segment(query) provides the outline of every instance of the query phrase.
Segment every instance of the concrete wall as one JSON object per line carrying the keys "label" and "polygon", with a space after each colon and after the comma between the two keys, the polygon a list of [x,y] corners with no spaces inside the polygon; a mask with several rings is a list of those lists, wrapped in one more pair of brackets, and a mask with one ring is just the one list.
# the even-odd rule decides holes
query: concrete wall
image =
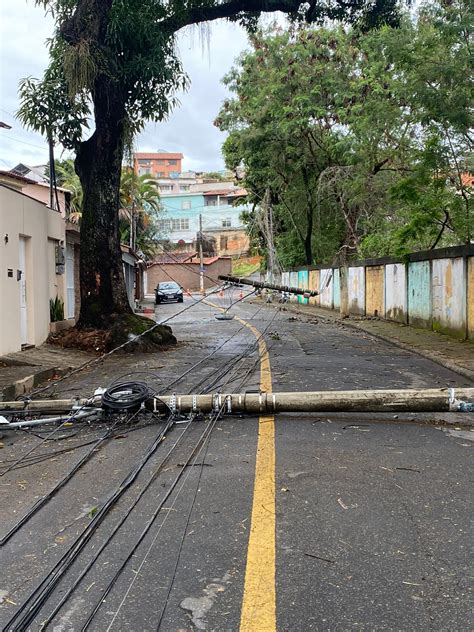
{"label": "concrete wall", "polygon": [[340,272],[338,268],[334,268],[333,271],[333,309],[340,309]]}
{"label": "concrete wall", "polygon": [[[320,270],[309,270],[309,289],[319,291],[320,287]],[[320,297],[318,296],[309,298],[309,303],[313,305],[319,305],[320,301]]]}
{"label": "concrete wall", "polygon": [[[290,272],[289,279],[289,283],[290,287],[298,287],[298,272],[294,271],[296,272]],[[295,302],[298,300],[296,295],[292,294],[291,296],[290,294],[290,301]]]}
{"label": "concrete wall", "polygon": [[333,268],[329,268],[325,269],[320,269],[320,299],[319,303],[321,307],[332,309],[333,305]]}
{"label": "concrete wall", "polygon": [[[34,184],[27,184],[22,188],[22,192],[27,195],[43,203],[48,206],[50,199],[50,194],[49,185],[42,183],[36,183]],[[59,202],[59,207],[62,217],[66,217],[66,202],[65,191],[58,189],[57,194],[57,201],[55,195],[54,206],[56,206],[56,202]]]}
{"label": "concrete wall", "polygon": [[[305,289],[308,289],[309,285],[309,272],[306,270],[300,270],[302,271],[298,271],[298,287]],[[308,299],[303,296],[298,296],[298,302],[303,303],[301,304],[306,304],[308,303]]]}
{"label": "concrete wall", "polygon": [[22,345],[19,271],[20,267],[19,255],[20,237],[24,237],[26,244],[25,270],[21,271],[26,281],[26,312],[27,322],[25,343],[39,345],[44,342],[49,334],[50,315],[49,308],[49,300],[57,296],[64,300],[65,296],[65,274],[56,274],[55,249],[60,242],[65,246],[65,223],[59,212],[51,210],[39,202],[21,193],[0,185],[0,355],[20,350]]}
{"label": "concrete wall", "polygon": [[367,316],[375,316],[384,317],[384,266],[370,266],[365,269],[365,282],[366,286],[365,291],[365,312]]}
{"label": "concrete wall", "polygon": [[[200,269],[199,262],[194,261],[183,264],[178,263],[160,264],[154,264],[147,269],[147,293],[151,294],[159,282],[176,281],[182,288],[194,291],[199,290],[200,284],[200,278],[199,273]],[[216,286],[219,282],[217,277],[222,274],[227,275],[231,275],[232,262],[231,258],[219,258],[209,263],[205,263],[204,268],[204,284],[206,289]]]}
{"label": "concrete wall", "polygon": [[387,264],[385,267],[385,318],[391,320],[404,323],[407,319],[407,269],[405,264],[399,263],[397,264]]}
{"label": "concrete wall", "polygon": [[467,262],[467,322],[468,338],[474,340],[474,257],[468,257]]}
{"label": "concrete wall", "polygon": [[[351,314],[373,316],[411,325],[435,330],[458,338],[474,340],[474,244],[410,254],[405,262],[391,258],[374,259],[354,263],[348,269],[348,294],[349,310]],[[341,305],[340,270],[319,265],[312,267],[283,273],[283,277],[292,281],[288,284],[320,290],[320,296],[309,300],[310,304],[327,308],[339,309]],[[307,278],[303,271],[308,272]]]}
{"label": "concrete wall", "polygon": [[431,261],[425,261],[409,262],[408,267],[408,314],[409,324],[419,327],[431,328]]}
{"label": "concrete wall", "polygon": [[348,289],[349,309],[350,313],[358,315],[365,315],[365,269],[362,265],[358,267],[349,267],[348,272]]}
{"label": "concrete wall", "polygon": [[465,262],[462,257],[456,258],[432,260],[432,326],[433,330],[463,338],[466,327],[466,311],[465,307],[466,295],[466,279]]}

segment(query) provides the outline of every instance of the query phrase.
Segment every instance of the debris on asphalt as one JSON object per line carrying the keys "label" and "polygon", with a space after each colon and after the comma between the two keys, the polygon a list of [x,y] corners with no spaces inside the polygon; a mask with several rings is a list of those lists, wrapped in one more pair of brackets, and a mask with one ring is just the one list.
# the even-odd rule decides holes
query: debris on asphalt
{"label": "debris on asphalt", "polygon": [[417,473],[421,473],[421,471],[414,468],[404,467],[397,467],[394,469],[404,471],[409,471]]}
{"label": "debris on asphalt", "polygon": [[309,553],[305,552],[304,555],[308,557],[316,559],[329,563],[334,564],[335,562],[335,560],[333,560],[325,558]]}

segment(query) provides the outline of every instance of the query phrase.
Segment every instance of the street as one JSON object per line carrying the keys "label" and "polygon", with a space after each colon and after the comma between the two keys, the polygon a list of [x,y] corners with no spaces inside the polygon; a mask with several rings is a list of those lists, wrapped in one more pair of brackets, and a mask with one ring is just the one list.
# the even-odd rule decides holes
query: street
{"label": "street", "polygon": [[[47,457],[16,462],[42,440],[30,433],[7,434],[1,454],[0,491],[2,498],[1,538],[45,494],[55,486],[112,426],[111,433],[67,483],[0,548],[0,622],[4,630],[50,630],[57,632],[84,630],[179,631],[189,630],[234,631],[453,630],[472,630],[472,451],[474,431],[467,426],[430,424],[454,414],[281,414],[274,417],[211,416],[207,421],[182,419],[151,449],[165,424],[147,416],[128,424],[105,421],[94,427],[84,424],[64,430],[64,439],[42,443],[36,451]],[[236,290],[231,297],[212,296],[206,304],[187,296],[183,304],[162,304],[155,309],[158,321],[177,314],[169,323],[180,344],[159,354],[119,354],[60,383],[54,390],[55,397],[87,396],[118,378],[144,380],[159,393],[332,390],[472,386],[472,382],[431,361],[343,325],[261,303],[239,302],[229,310],[234,320],[216,320],[215,315],[239,296]],[[122,481],[149,450],[149,457],[125,490]],[[26,624],[11,618],[27,604],[35,606]],[[110,510],[94,521],[117,488],[120,492]],[[76,544],[92,523],[90,537]],[[34,592],[46,578],[41,594]],[[65,596],[65,603],[51,616]]]}

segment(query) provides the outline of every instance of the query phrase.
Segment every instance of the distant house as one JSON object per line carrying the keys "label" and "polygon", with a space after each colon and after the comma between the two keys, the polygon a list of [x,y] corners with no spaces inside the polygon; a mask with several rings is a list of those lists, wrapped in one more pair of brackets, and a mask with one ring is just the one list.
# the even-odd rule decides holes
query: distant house
{"label": "distant house", "polygon": [[182,171],[181,165],[183,158],[183,154],[161,151],[157,152],[139,152],[134,154],[134,171],[139,175],[149,174],[152,178],[164,178],[176,176]]}
{"label": "distant house", "polygon": [[199,230],[199,217],[201,216],[204,239],[213,240],[215,245],[214,254],[218,256],[239,256],[246,253],[249,247],[249,241],[245,226],[241,219],[241,215],[244,210],[251,210],[248,206],[236,206],[234,201],[245,196],[246,192],[230,183],[219,183],[192,185],[190,193],[173,194],[162,197],[160,202],[162,213],[159,223],[160,235],[163,241],[168,240],[170,244],[196,249]]}
{"label": "distant house", "polygon": [[[46,176],[47,165],[30,166],[20,163],[9,171],[0,171],[0,178],[5,175],[12,176],[19,176],[25,178],[29,182],[22,187],[23,193],[29,195],[35,199],[48,205],[50,201],[50,187],[49,180]],[[63,216],[69,214],[71,194],[67,189],[60,187],[56,187],[53,197],[53,208],[60,210]]]}
{"label": "distant house", "polygon": [[48,165],[46,164],[31,166],[25,165],[24,163],[20,163],[14,167],[10,171],[11,173],[25,177],[36,182],[40,182],[47,183],[49,179],[48,180],[47,173]]}

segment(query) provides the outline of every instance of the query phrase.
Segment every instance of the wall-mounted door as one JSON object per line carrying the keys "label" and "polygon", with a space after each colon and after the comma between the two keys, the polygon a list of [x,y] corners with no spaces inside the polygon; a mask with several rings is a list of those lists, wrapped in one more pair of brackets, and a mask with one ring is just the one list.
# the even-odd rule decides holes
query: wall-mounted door
{"label": "wall-mounted door", "polygon": [[17,275],[18,278],[20,307],[20,325],[21,345],[28,344],[28,321],[27,298],[26,271],[26,238],[20,236],[19,241],[19,259]]}

